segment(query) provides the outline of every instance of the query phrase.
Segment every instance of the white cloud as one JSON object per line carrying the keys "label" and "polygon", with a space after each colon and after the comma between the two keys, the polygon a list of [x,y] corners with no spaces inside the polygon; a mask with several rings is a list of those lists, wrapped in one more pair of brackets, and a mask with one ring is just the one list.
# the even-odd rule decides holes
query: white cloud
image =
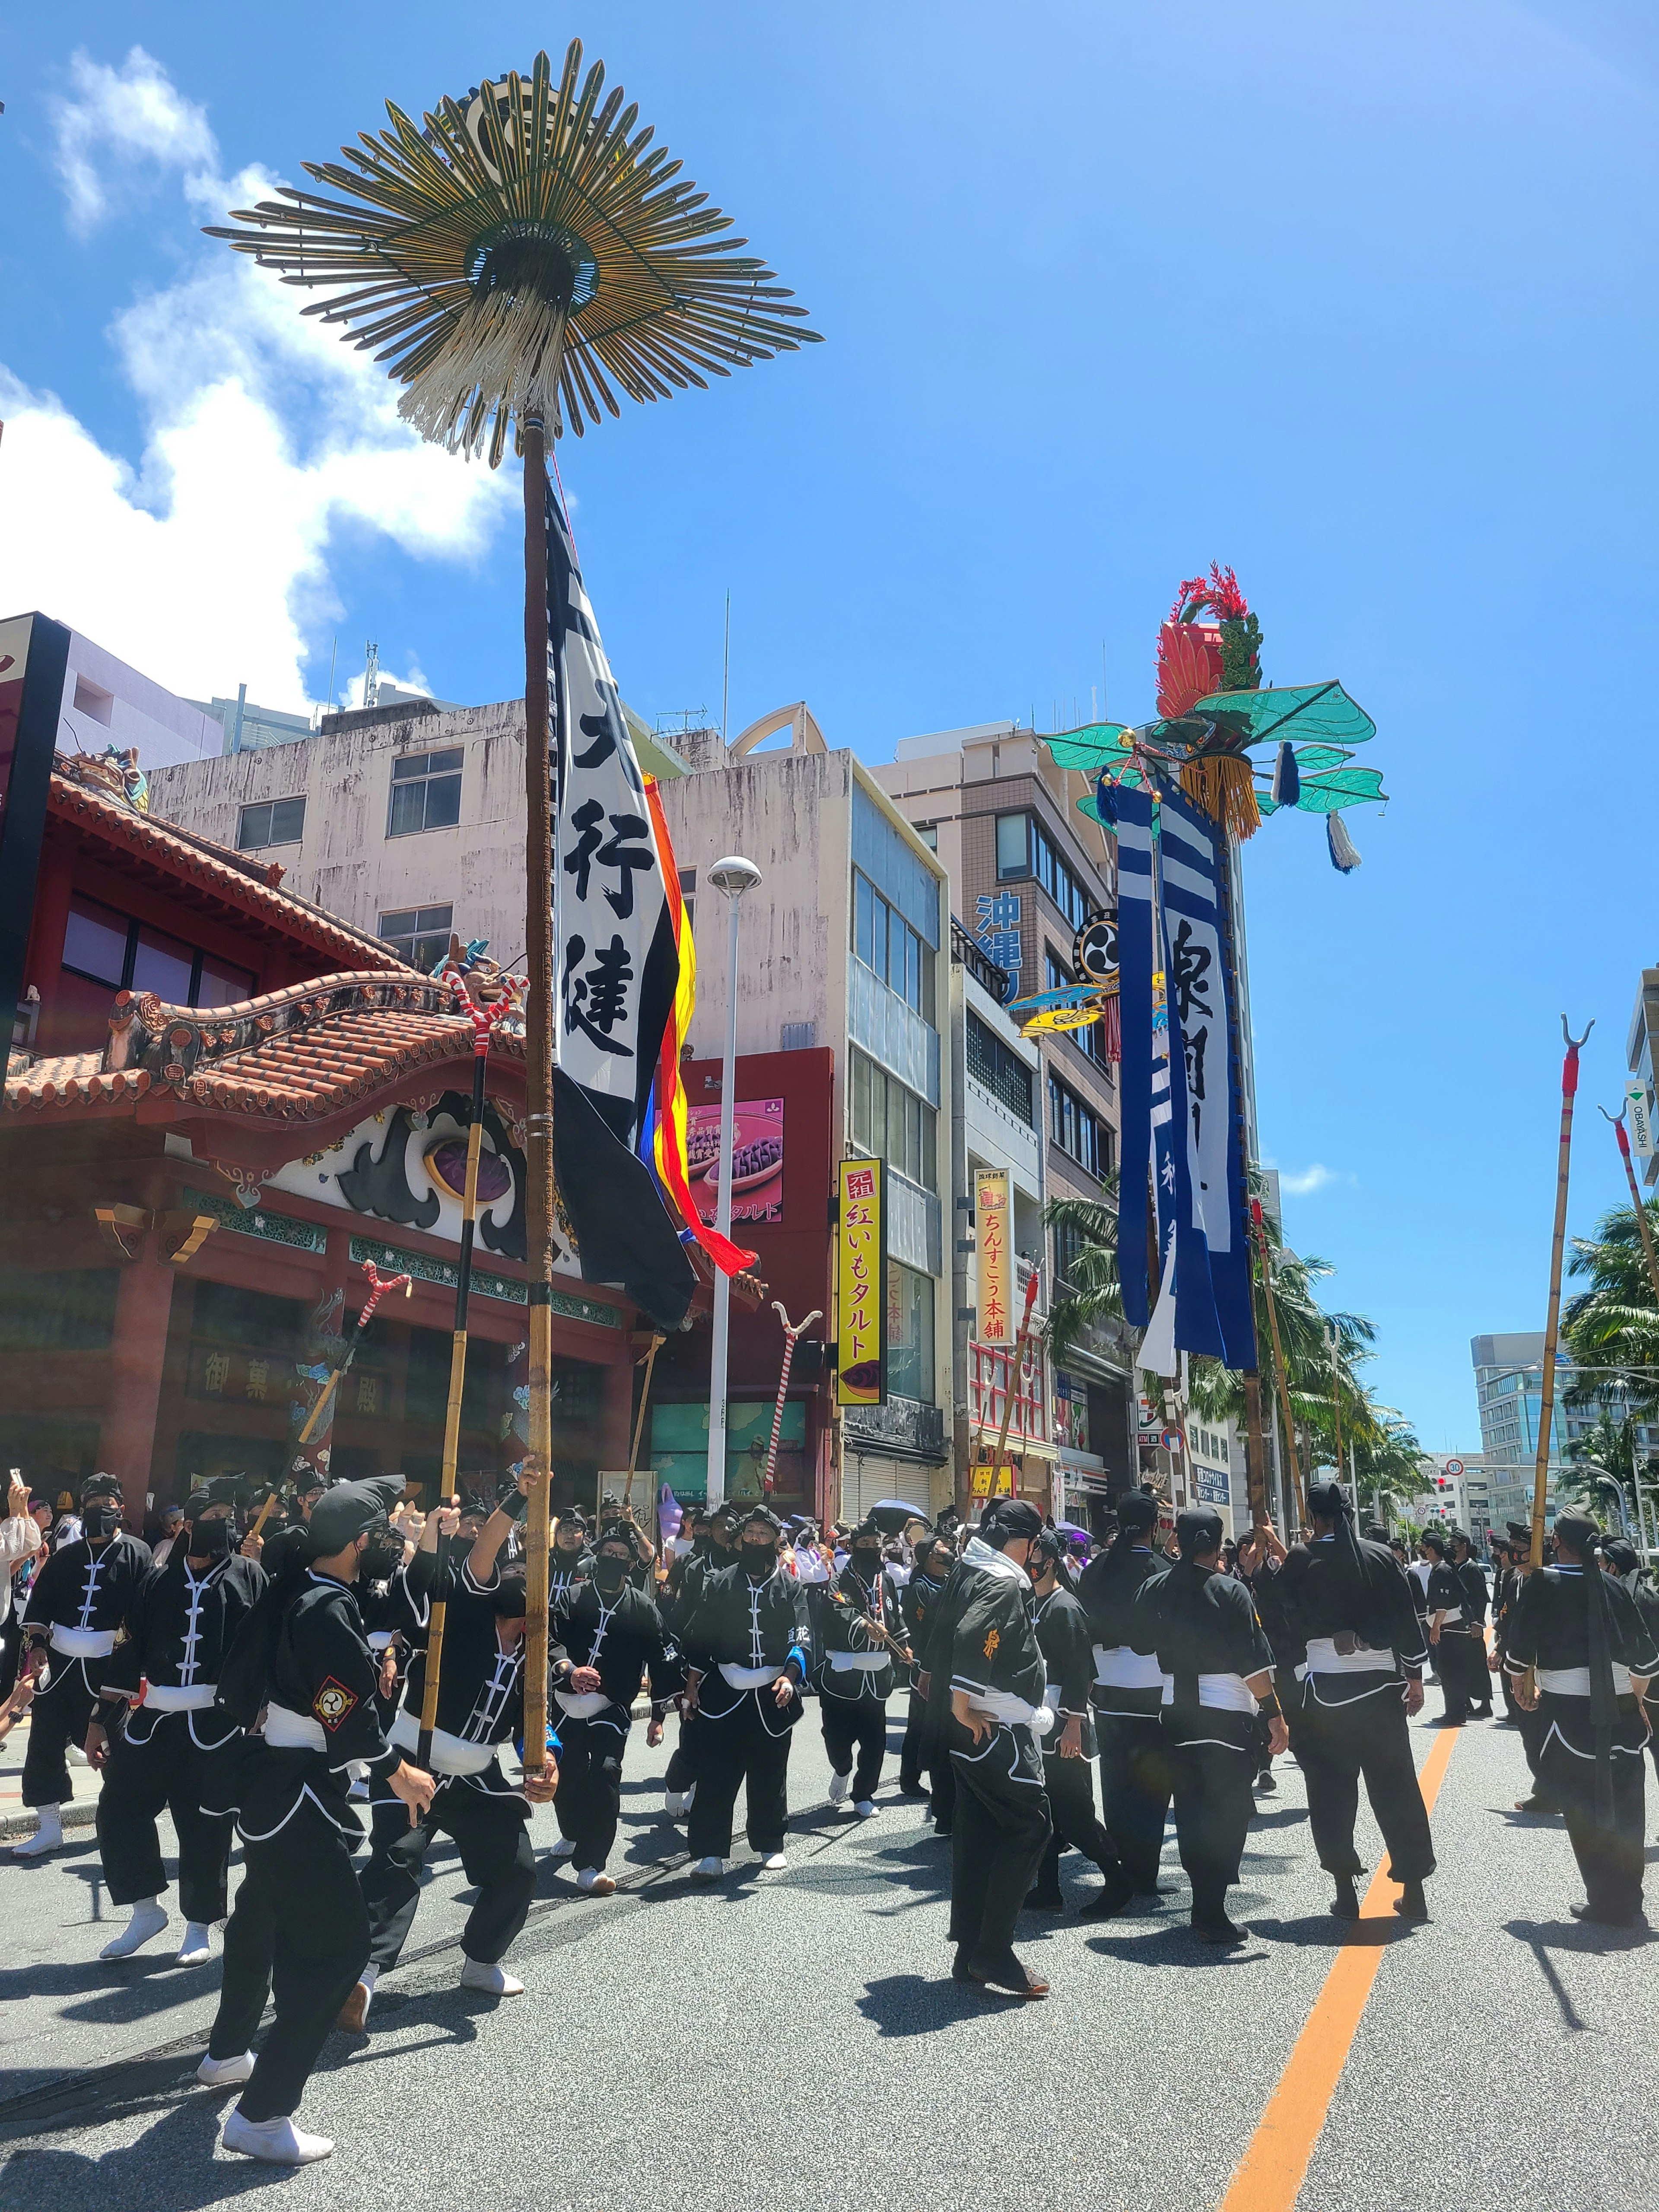
{"label": "white cloud", "polygon": [[[218,243],[203,245],[188,274],[119,314],[110,329],[122,375],[137,400],[143,427],[137,462],[106,449],[51,392],[33,389],[1,360],[0,611],[40,607],[76,627],[169,688],[189,696],[233,695],[242,680],[258,704],[302,711],[327,688],[326,657],[305,682],[305,636],[324,634],[341,611],[328,564],[341,525],[385,532],[406,555],[470,563],[480,556],[518,499],[509,477],[425,445],[397,417],[394,392],[380,368],[299,311],[303,296]],[[142,88],[141,111],[157,118],[147,140],[129,113],[121,143],[183,162],[215,149],[203,115],[179,99],[159,66],[136,49],[120,73],[76,58],[84,118],[110,87]],[[186,179],[189,200],[220,213],[270,191],[270,180],[252,172],[228,183],[207,170]],[[101,204],[97,172],[64,168],[73,208]]]}
{"label": "white cloud", "polygon": [[1334,1171],[1316,1162],[1304,1170],[1279,1171],[1279,1187],[1284,1193],[1297,1196],[1312,1194],[1342,1179]]}
{"label": "white cloud", "polygon": [[140,46],[134,46],[119,70],[95,63],[82,51],[76,51],[69,66],[75,97],[52,101],[56,164],[68,201],[70,228],[84,236],[110,212],[110,185],[143,164],[193,173],[191,187],[207,182],[216,165],[218,149],[204,109],[181,96],[161,66]]}

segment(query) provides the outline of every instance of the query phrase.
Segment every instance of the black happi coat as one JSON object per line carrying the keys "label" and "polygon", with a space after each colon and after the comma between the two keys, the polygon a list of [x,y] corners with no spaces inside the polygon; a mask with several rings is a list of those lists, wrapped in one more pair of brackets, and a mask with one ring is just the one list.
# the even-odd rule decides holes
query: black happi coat
{"label": "black happi coat", "polygon": [[[84,1537],[52,1552],[36,1574],[23,1610],[23,1634],[32,1644],[48,1641],[52,1627],[120,1636],[152,1561],[149,1547],[138,1539],[120,1531],[95,1551]],[[54,1650],[51,1663],[52,1680],[45,1692],[70,1679],[79,1679],[94,1691],[115,1654],[84,1658]]]}
{"label": "black happi coat", "polygon": [[[1603,1572],[1598,1565],[1583,1570],[1563,1567],[1535,1570],[1528,1576],[1510,1617],[1504,1662],[1512,1674],[1531,1668],[1561,1673],[1590,1668],[1588,1574]],[[1651,1678],[1659,1674],[1659,1651],[1653,1634],[1631,1593],[1611,1577],[1603,1577],[1607,1611],[1607,1653],[1614,1667],[1636,1676]],[[1550,1690],[1540,1680],[1540,1709],[1570,1751],[1586,1759],[1596,1755],[1589,1695]],[[1611,1737],[1613,1753],[1641,1757],[1648,1739],[1638,1703],[1616,1674],[1617,1709]]]}
{"label": "black happi coat", "polygon": [[607,1599],[592,1580],[579,1584],[563,1604],[554,1608],[550,1631],[550,1663],[556,1688],[567,1688],[562,1677],[574,1668],[596,1667],[601,1678],[599,1693],[620,1711],[625,1724],[643,1674],[648,1674],[652,1702],[659,1707],[684,1685],[684,1669],[678,1649],[668,1634],[656,1603],[629,1579],[616,1595]]}
{"label": "black happi coat", "polygon": [[[1127,1546],[1116,1541],[1087,1564],[1079,1578],[1078,1595],[1088,1621],[1092,1645],[1103,1653],[1128,1648],[1133,1603],[1145,1583],[1164,1571],[1164,1561],[1149,1547]],[[1093,1693],[1098,1709],[1119,1717],[1157,1717],[1162,1696],[1161,1683],[1146,1686],[1102,1685]]]}
{"label": "black happi coat", "polygon": [[1035,1622],[1036,1637],[1048,1676],[1047,1698],[1057,1711],[1057,1723],[1044,1741],[1045,1756],[1057,1756],[1063,1725],[1074,1717],[1081,1721],[1081,1746],[1084,1758],[1092,1759],[1098,1754],[1091,1699],[1094,1673],[1093,1639],[1088,1616],[1078,1596],[1062,1584],[1036,1603]]}
{"label": "black happi coat", "polygon": [[[239,1628],[252,1613],[267,1583],[263,1566],[234,1553],[194,1576],[186,1565],[185,1539],[181,1537],[164,1565],[149,1570],[138,1588],[125,1623],[125,1637],[106,1668],[102,1687],[136,1698],[142,1683],[168,1689],[196,1689],[214,1686]],[[177,1714],[198,1750],[220,1749],[241,1732],[234,1717],[216,1704]],[[146,1703],[130,1711],[123,1731],[128,1743],[139,1747],[149,1741],[167,1716]]]}
{"label": "black happi coat", "polygon": [[925,1668],[924,1653],[927,1646],[933,1609],[945,1583],[915,1571],[901,1594],[900,1607],[907,1640],[918,1667]]}
{"label": "black happi coat", "polygon": [[388,1735],[392,1744],[410,1759],[416,1759],[428,1667],[432,1606],[441,1601],[446,1608],[432,1761],[444,1787],[467,1787],[489,1795],[515,1796],[528,1818],[528,1802],[508,1784],[495,1761],[474,1773],[447,1772],[443,1737],[483,1751],[516,1741],[523,1729],[523,1644],[510,1652],[501,1650],[492,1595],[500,1581],[499,1567],[485,1583],[474,1579],[468,1564],[469,1544],[456,1555],[416,1554],[392,1585],[393,1615],[412,1652],[400,1707]]}
{"label": "black happi coat", "polygon": [[1461,1568],[1443,1561],[1431,1568],[1426,1595],[1427,1613],[1442,1611],[1462,1617],[1446,1621],[1445,1628],[1454,1632],[1479,1626],[1486,1620],[1486,1594],[1485,1577],[1471,1559]]}
{"label": "black happi coat", "polygon": [[[1353,1557],[1332,1536],[1295,1548],[1287,1561],[1283,1581],[1289,1585],[1287,1611],[1308,1666],[1302,1701],[1328,1706],[1342,1705],[1389,1692],[1398,1696],[1401,1676],[1419,1679],[1429,1656],[1423,1625],[1413,1601],[1410,1579],[1385,1545],[1356,1538]],[[1367,1650],[1392,1662],[1385,1666],[1349,1671],[1319,1664],[1325,1653],[1308,1648],[1327,1644],[1356,1657]]]}
{"label": "black happi coat", "polygon": [[272,1743],[272,1712],[266,1711],[265,1734],[250,1738],[243,1765],[238,1825],[244,1841],[263,1841],[276,1834],[307,1804],[349,1836],[364,1832],[349,1802],[349,1766],[358,1760],[368,1765],[372,1789],[402,1762],[382,1730],[375,1694],[379,1668],[366,1640],[354,1590],[349,1586],[307,1568],[270,1587],[241,1628],[221,1671],[221,1698],[246,1725],[262,1709],[281,1709],[279,1718],[310,1724],[322,1742]]}
{"label": "black happi coat", "polygon": [[550,1614],[555,1613],[571,1598],[580,1585],[591,1578],[594,1556],[585,1542],[582,1550],[574,1554],[561,1551],[556,1542],[550,1549],[549,1559],[549,1597]]}
{"label": "black happi coat", "polygon": [[[703,1577],[694,1605],[678,1638],[688,1664],[699,1670],[698,1710],[713,1722],[729,1717],[752,1692],[728,1682],[720,1670],[723,1664],[742,1668],[773,1668],[781,1670],[793,1657],[804,1680],[811,1668],[812,1644],[805,1593],[781,1565],[760,1583],[751,1583],[745,1566],[737,1563]],[[801,1711],[799,1697],[767,1720],[775,1728],[792,1724]],[[762,1694],[769,1704],[774,1693],[766,1689]]]}
{"label": "black happi coat", "polygon": [[1276,1664],[1247,1586],[1231,1577],[1181,1561],[1142,1585],[1131,1621],[1130,1646],[1144,1653],[1155,1652],[1163,1672],[1172,1680],[1171,1701],[1162,1708],[1164,1728],[1171,1742],[1179,1745],[1208,1743],[1254,1751],[1255,1711],[1204,1704],[1200,1675],[1249,1677]]}
{"label": "black happi coat", "polygon": [[[931,1712],[940,1726],[951,1715],[951,1692],[1012,1694],[1034,1708],[1042,1703],[1048,1678],[1033,1620],[1033,1599],[1028,1577],[976,1539],[952,1569],[934,1606],[928,1648]],[[999,1564],[981,1564],[976,1554],[987,1554]]]}
{"label": "black happi coat", "polygon": [[884,1571],[878,1565],[872,1584],[866,1582],[850,1560],[824,1589],[825,1595],[817,1613],[821,1662],[815,1684],[821,1697],[840,1703],[885,1702],[894,1688],[896,1668],[890,1653],[882,1668],[835,1668],[830,1653],[868,1655],[884,1653],[885,1648],[864,1624],[866,1619],[876,1622],[902,1644],[907,1632],[899,1598]]}

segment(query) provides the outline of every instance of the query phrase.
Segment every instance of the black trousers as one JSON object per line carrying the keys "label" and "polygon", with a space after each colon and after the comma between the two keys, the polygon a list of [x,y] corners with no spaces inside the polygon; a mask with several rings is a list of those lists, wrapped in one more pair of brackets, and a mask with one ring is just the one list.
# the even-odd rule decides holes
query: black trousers
{"label": "black trousers", "polygon": [[1096,1813],[1092,1762],[1084,1758],[1068,1759],[1045,1748],[1042,1763],[1053,1830],[1041,1864],[1037,1887],[1047,1894],[1058,1893],[1060,1859],[1067,1846],[1079,1850],[1094,1862],[1110,1886],[1125,1885],[1128,1879],[1112,1838]]}
{"label": "black trousers", "polygon": [[191,1739],[188,1712],[161,1715],[145,1741],[135,1744],[123,1733],[112,1741],[97,1807],[96,1828],[105,1881],[112,1902],[119,1906],[160,1895],[167,1888],[157,1826],[159,1814],[169,1812],[179,1839],[179,1905],[187,1921],[207,1923],[225,1918],[228,1910],[228,1874],[233,1817],[203,1811],[210,1763],[219,1754],[202,1751]]}
{"label": "black trousers", "polygon": [[985,1745],[975,1747],[969,1731],[951,1718],[945,1725],[957,1786],[952,1821],[952,1879],[949,1933],[951,1942],[993,1958],[1011,1948],[1018,1916],[1042,1862],[1051,1832],[1049,1806],[1036,1738],[1029,1728],[996,1724]]}
{"label": "black trousers", "polygon": [[1311,1832],[1320,1865],[1334,1875],[1355,1877],[1362,1869],[1353,1843],[1360,1778],[1389,1852],[1391,1877],[1401,1883],[1420,1881],[1434,1871],[1435,1862],[1428,1819],[1413,1763],[1402,1695],[1395,1683],[1338,1706],[1320,1704],[1311,1675],[1304,1686],[1297,1751],[1306,1783]]}
{"label": "black trousers", "polygon": [[535,1860],[530,1840],[526,1805],[517,1795],[495,1795],[471,1786],[464,1780],[449,1780],[440,1788],[425,1818],[411,1826],[407,1806],[397,1799],[374,1805],[372,1819],[373,1852],[361,1878],[369,1929],[368,1961],[382,1971],[396,1965],[415,1917],[425,1857],[435,1836],[445,1832],[456,1842],[468,1881],[480,1889],[461,1936],[465,1956],[488,1964],[500,1960],[525,1923],[536,1882]]}
{"label": "black trousers", "polygon": [[1147,1893],[1155,1889],[1172,1786],[1168,1741],[1158,1717],[1115,1715],[1097,1711],[1096,1724],[1100,1752],[1100,1784],[1105,1827],[1136,1893]]}
{"label": "black trousers", "polygon": [[868,1697],[844,1701],[828,1695],[820,1697],[823,1741],[836,1773],[844,1776],[853,1771],[854,1747],[859,1755],[850,1794],[855,1802],[872,1799],[878,1787],[887,1743],[886,1701]]}
{"label": "black trousers", "polygon": [[257,2122],[294,2113],[340,2008],[368,1960],[371,1937],[368,1909],[351,1860],[349,1836],[304,1799],[283,1826],[261,1842],[244,1841],[245,1874],[225,1935],[222,1995],[208,2055],[220,2060],[250,2050],[268,1996],[274,1994],[276,2015],[239,2102],[243,2117]]}
{"label": "black trousers", "polygon": [[1224,1743],[1170,1743],[1169,1753],[1174,1812],[1180,1858],[1191,1885],[1193,1921],[1213,1923],[1225,1917],[1225,1892],[1237,1882],[1253,1808],[1254,1751]]}
{"label": "black trousers", "polygon": [[[792,1722],[789,1709],[778,1709],[770,1689],[745,1692],[734,1707],[719,1717],[703,1715],[697,1739],[697,1788],[688,1820],[688,1847],[693,1859],[731,1856],[735,1802],[739,1786],[746,1789],[746,1835],[751,1849],[763,1856],[782,1850],[787,1820],[787,1782]],[[793,1718],[799,1717],[799,1698],[793,1703]]]}
{"label": "black trousers", "polygon": [[[1641,1908],[1644,1860],[1644,1762],[1638,1750],[1614,1751],[1612,1759],[1613,1826],[1600,1828],[1595,1820],[1595,1761],[1572,1750],[1555,1723],[1565,1720],[1571,1740],[1583,1749],[1591,1744],[1588,1698],[1559,1699],[1545,1692],[1539,1704],[1547,1725],[1537,1778],[1562,1811],[1593,1918],[1617,1921],[1629,1920]],[[1620,1734],[1634,1735],[1628,1724]]]}
{"label": "black trousers", "polygon": [[907,1722],[900,1754],[900,1788],[908,1791],[919,1790],[923,1770],[932,1770],[932,1757],[927,1702],[913,1688],[908,1693]]}
{"label": "black trousers", "polygon": [[1552,1793],[1540,1778],[1540,1769],[1541,1754],[1548,1722],[1540,1706],[1530,1712],[1516,1708],[1516,1718],[1524,1754],[1533,1781],[1533,1794],[1548,1803],[1553,1803]]}
{"label": "black trousers", "polygon": [[586,1719],[564,1715],[557,1725],[559,1783],[554,1802],[560,1833],[576,1845],[572,1862],[575,1869],[603,1869],[614,1844],[620,1814],[623,1758],[629,1719],[626,1709],[612,1706],[608,1712]]}
{"label": "black trousers", "polygon": [[701,1713],[690,1712],[682,1714],[676,1748],[671,1757],[665,1776],[665,1790],[682,1795],[695,1786],[698,1771],[697,1757],[699,1736],[704,1726]]}
{"label": "black trousers", "polygon": [[46,1690],[37,1692],[29,1712],[29,1736],[21,1777],[21,1799],[24,1805],[37,1807],[70,1802],[75,1794],[65,1753],[69,1746],[82,1747],[99,1702],[97,1692],[104,1668],[101,1662],[71,1659],[54,1652],[50,1659],[52,1678]]}
{"label": "black trousers", "polygon": [[1484,1639],[1477,1633],[1460,1628],[1444,1629],[1437,1648],[1440,1659],[1440,1680],[1445,1702],[1444,1717],[1454,1720],[1466,1719],[1473,1705],[1490,1705],[1492,1692]]}

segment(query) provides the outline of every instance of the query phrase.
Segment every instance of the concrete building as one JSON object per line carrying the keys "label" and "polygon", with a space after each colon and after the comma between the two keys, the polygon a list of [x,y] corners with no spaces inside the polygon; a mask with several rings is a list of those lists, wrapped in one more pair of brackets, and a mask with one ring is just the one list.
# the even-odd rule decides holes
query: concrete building
{"label": "concrete building", "polygon": [[[1073,940],[1089,917],[1115,906],[1115,864],[1111,840],[1077,810],[1090,791],[1086,777],[1059,769],[1033,731],[1011,723],[992,723],[901,740],[893,762],[872,771],[948,872],[953,907],[974,949],[1010,976],[1012,995],[1025,996],[1074,982]],[[1133,1365],[1128,1335],[1110,1327],[1097,1328],[1045,1378],[1048,1437],[1032,1440],[1054,1453],[1060,1496],[1077,1518],[1125,1486],[1137,1471]],[[1101,1024],[1069,1032],[1041,1032],[1032,1038],[1035,1122],[1042,1201],[1062,1196],[1098,1203],[1117,1162],[1119,1115],[1115,1073]],[[982,986],[966,968],[964,1090],[974,1101],[994,1097],[998,1049],[990,1039]],[[1078,1240],[1057,1230],[1042,1234],[1031,1217],[1017,1232],[1025,1258],[1048,1257],[1047,1285],[1066,1285]],[[984,1348],[959,1340],[957,1369],[969,1369],[971,1422],[975,1375],[988,1364]],[[956,1205],[967,1207],[969,1146],[957,1162]],[[1030,1139],[1009,1127],[1000,1141],[1023,1150]]]}
{"label": "concrete building", "polygon": [[1525,1487],[1525,1511],[1521,1511],[1510,1501],[1520,1488],[1509,1468],[1489,1469],[1484,1453],[1425,1454],[1419,1461],[1421,1486],[1412,1503],[1413,1517],[1419,1521],[1439,1520],[1468,1531],[1477,1548],[1483,1548],[1488,1531],[1496,1528],[1501,1533],[1505,1519],[1530,1517],[1531,1477],[1528,1473]]}
{"label": "concrete building", "polygon": [[1659,1149],[1655,1149],[1655,1116],[1659,1111],[1659,1055],[1656,1055],[1656,1038],[1659,1038],[1659,968],[1644,968],[1627,1036],[1626,1060],[1631,1077],[1644,1087],[1648,1138],[1646,1148],[1642,1146],[1643,1131],[1634,1126],[1637,1115],[1630,1115],[1631,1137],[1640,1180],[1650,1191],[1659,1181]]}

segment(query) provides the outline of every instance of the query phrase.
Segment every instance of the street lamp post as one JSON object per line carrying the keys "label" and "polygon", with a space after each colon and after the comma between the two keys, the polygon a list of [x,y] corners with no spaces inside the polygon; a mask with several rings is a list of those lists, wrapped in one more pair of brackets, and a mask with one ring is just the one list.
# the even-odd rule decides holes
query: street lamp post
{"label": "street lamp post", "polygon": [[[737,1013],[740,900],[744,893],[762,882],[761,870],[742,855],[727,855],[709,870],[708,880],[728,898],[729,912],[726,1030],[723,1050],[716,1225],[720,1236],[729,1240],[732,1221],[735,1113]],[[730,1279],[722,1268],[715,1273],[712,1331],[707,1504],[711,1510],[724,1499],[726,1449]]]}

